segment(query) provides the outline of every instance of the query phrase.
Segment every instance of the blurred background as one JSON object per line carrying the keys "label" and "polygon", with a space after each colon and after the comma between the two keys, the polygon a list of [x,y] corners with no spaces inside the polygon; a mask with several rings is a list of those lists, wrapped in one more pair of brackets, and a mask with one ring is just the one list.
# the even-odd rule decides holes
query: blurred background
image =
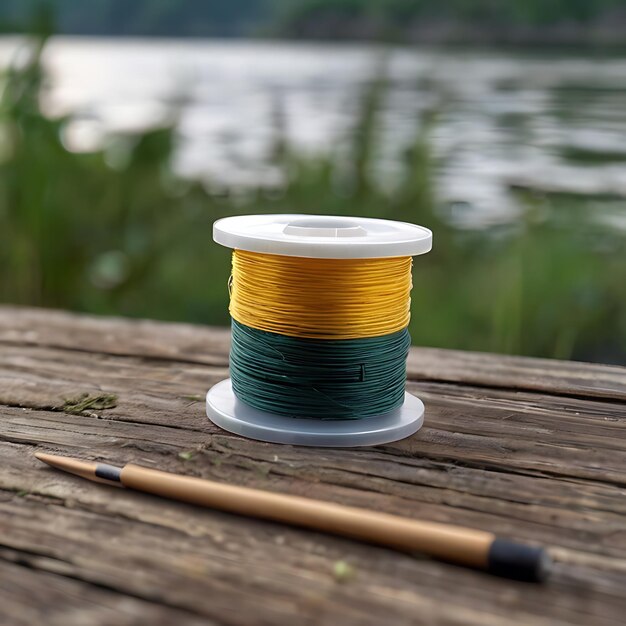
{"label": "blurred background", "polygon": [[434,230],[434,252],[415,260],[411,334],[418,345],[626,364],[626,0],[232,0],[212,3],[193,0],[1,0],[0,17],[0,302],[226,325],[230,251],[211,243],[211,222],[222,216],[249,213],[290,212],[372,216],[416,222]]}

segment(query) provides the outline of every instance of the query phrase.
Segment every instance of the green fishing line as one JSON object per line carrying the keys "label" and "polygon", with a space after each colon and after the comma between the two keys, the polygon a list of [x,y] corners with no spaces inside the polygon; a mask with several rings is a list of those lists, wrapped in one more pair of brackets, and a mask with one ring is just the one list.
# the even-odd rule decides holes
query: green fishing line
{"label": "green fishing line", "polygon": [[255,408],[284,416],[319,419],[359,419],[384,414],[403,404],[405,392],[406,360],[410,345],[410,336],[407,329],[383,336],[359,339],[339,340],[323,340],[296,338],[251,328],[233,319],[230,367],[233,390],[239,400]]}

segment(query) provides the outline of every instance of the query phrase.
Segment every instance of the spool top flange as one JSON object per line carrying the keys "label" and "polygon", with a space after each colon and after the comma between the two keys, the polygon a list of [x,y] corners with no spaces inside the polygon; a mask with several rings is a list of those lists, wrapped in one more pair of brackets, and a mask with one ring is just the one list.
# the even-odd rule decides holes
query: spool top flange
{"label": "spool top flange", "polygon": [[420,255],[429,252],[432,246],[432,234],[429,229],[408,223],[381,219],[333,216],[321,216],[298,214],[269,214],[236,216],[220,219],[213,224],[213,239],[219,244],[231,248],[266,254],[315,258],[378,258]]}

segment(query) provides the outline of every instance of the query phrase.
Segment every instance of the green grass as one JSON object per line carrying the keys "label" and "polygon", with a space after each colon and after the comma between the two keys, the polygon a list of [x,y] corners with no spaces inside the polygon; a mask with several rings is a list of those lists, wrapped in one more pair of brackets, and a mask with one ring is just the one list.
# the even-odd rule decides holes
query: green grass
{"label": "green grass", "polygon": [[66,119],[47,120],[37,104],[42,77],[36,56],[31,65],[3,77],[0,109],[0,301],[99,313],[218,324],[228,324],[227,304],[230,251],[211,242],[211,224],[217,218],[234,214],[288,212],[373,216],[417,222],[434,230],[434,251],[415,260],[411,331],[414,344],[539,356],[626,361],[626,240],[622,232],[602,226],[595,219],[599,208],[593,199],[547,197],[519,193],[524,215],[515,226],[469,231],[456,230],[444,218],[434,192],[429,134],[436,122],[436,113],[416,120],[413,147],[406,153],[400,183],[391,191],[383,189],[371,172],[377,149],[378,110],[385,94],[384,81],[375,81],[364,95],[350,155],[301,156],[278,135],[273,156],[287,178],[283,189],[268,191],[261,188],[231,195],[174,177],[170,168],[174,136],[170,127],[112,140],[103,150],[88,155],[67,152],[61,139]]}

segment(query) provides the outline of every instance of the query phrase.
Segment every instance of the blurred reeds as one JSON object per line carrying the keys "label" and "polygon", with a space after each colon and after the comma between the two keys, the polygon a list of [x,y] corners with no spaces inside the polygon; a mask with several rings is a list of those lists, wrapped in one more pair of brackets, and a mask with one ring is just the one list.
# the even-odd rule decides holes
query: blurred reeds
{"label": "blurred reeds", "polygon": [[385,81],[375,80],[364,94],[350,152],[313,157],[297,154],[278,133],[273,158],[286,179],[280,190],[257,189],[229,193],[175,177],[170,166],[175,138],[173,127],[110,139],[101,150],[89,154],[67,151],[62,139],[67,119],[48,119],[39,107],[43,75],[37,53],[30,62],[0,78],[0,301],[91,312],[226,325],[230,252],[211,242],[211,224],[217,218],[234,214],[283,212],[372,216],[416,222],[434,230],[434,251],[415,260],[411,331],[414,344],[514,354],[620,362],[626,362],[626,237],[623,230],[609,228],[597,219],[598,203],[591,199],[519,193],[524,215],[515,224],[476,230],[456,229],[435,197],[429,131],[436,122],[436,111],[416,121],[415,139],[404,157],[399,183],[390,190],[373,173],[380,105]]}

